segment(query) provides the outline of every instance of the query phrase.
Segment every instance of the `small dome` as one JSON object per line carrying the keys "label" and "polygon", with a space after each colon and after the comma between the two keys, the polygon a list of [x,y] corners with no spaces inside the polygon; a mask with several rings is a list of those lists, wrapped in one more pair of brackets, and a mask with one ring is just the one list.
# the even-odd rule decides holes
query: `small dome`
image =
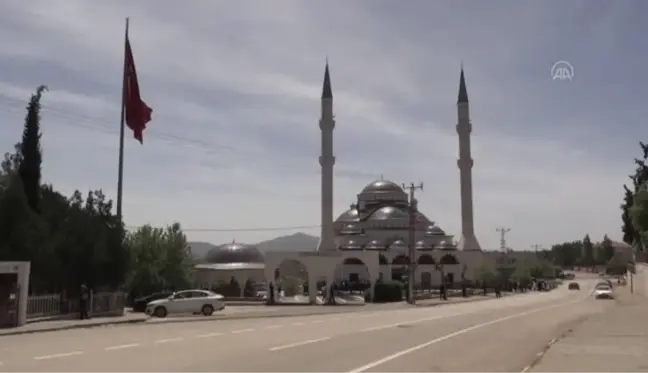
{"label": "small dome", "polygon": [[439,227],[435,225],[430,225],[427,229],[425,233],[426,236],[444,236],[446,235],[444,231]]}
{"label": "small dome", "polygon": [[346,224],[341,228],[340,233],[342,235],[351,235],[360,234],[364,231],[355,224],[351,223],[347,224]]}
{"label": "small dome", "polygon": [[389,246],[390,249],[406,249],[408,248],[404,241],[400,240],[395,240],[397,241],[393,241]]}
{"label": "small dome", "polygon": [[396,207],[390,206],[384,206],[374,211],[369,218],[371,220],[381,220],[404,219],[409,219],[408,213]]}
{"label": "small dome", "polygon": [[211,249],[206,256],[206,262],[214,264],[245,263],[263,263],[264,259],[263,255],[256,247],[240,243],[233,242]]}
{"label": "small dome", "polygon": [[416,242],[415,247],[417,249],[427,249],[432,247],[432,245],[431,245],[426,242],[422,240]]}
{"label": "small dome", "polygon": [[371,240],[365,247],[365,249],[372,250],[379,250],[384,249],[386,248],[384,243],[378,240]]}
{"label": "small dome", "polygon": [[405,193],[401,187],[397,184],[391,181],[387,180],[376,180],[369,184],[363,188],[362,193],[379,193],[392,192]]}
{"label": "small dome", "polygon": [[347,239],[342,241],[341,246],[342,249],[351,250],[357,250],[362,248],[362,245],[360,241],[353,238],[349,238]]}
{"label": "small dome", "polygon": [[340,215],[336,220],[336,222],[356,222],[359,220],[359,216],[358,211],[356,208],[351,208]]}

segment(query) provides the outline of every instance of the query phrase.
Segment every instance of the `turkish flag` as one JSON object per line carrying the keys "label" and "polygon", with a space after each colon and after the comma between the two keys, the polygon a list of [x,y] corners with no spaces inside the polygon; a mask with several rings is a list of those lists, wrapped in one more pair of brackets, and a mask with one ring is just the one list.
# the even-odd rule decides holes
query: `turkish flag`
{"label": "turkish flag", "polygon": [[143,144],[143,133],[148,122],[151,121],[152,109],[141,99],[137,75],[133,56],[128,36],[126,36],[124,78],[124,95],[123,100],[125,115],[125,121],[128,126],[133,132],[136,139]]}

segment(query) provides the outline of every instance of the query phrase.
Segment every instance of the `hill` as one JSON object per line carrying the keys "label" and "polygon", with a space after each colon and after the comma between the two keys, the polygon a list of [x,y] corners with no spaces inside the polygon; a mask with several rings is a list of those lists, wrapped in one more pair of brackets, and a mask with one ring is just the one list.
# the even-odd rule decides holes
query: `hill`
{"label": "hill", "polygon": [[[299,232],[291,235],[278,237],[268,240],[253,244],[263,253],[271,251],[315,251],[319,240],[318,237],[313,236]],[[214,245],[207,242],[193,241],[195,242],[187,242],[191,248],[192,256],[197,259],[201,259],[204,258],[208,251],[220,245]]]}

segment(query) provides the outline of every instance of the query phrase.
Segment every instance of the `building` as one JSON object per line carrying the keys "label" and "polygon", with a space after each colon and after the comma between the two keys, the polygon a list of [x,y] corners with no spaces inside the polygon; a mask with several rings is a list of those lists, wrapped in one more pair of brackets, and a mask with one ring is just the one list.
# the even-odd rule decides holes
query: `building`
{"label": "building", "polygon": [[255,246],[234,242],[215,247],[208,252],[205,257],[205,262],[195,265],[195,281],[198,286],[202,288],[218,290],[235,280],[238,285],[239,296],[244,297],[245,284],[249,283],[255,285],[265,283],[264,272],[265,265],[263,255]]}
{"label": "building", "polygon": [[[322,144],[319,160],[321,168],[321,234],[317,252],[308,251],[300,252],[273,252],[266,255],[265,277],[268,283],[280,281],[281,273],[276,271],[284,261],[302,262],[308,273],[309,296],[315,304],[316,283],[323,280],[328,284],[341,280],[367,280],[373,283],[380,279],[400,278],[409,263],[408,236],[409,219],[408,212],[408,196],[398,184],[387,180],[378,180],[367,185],[358,195],[356,203],[334,221],[333,216],[334,174],[333,170],[335,163],[333,135],[336,124],[333,112],[333,94],[328,62],[325,69],[321,100],[321,114],[319,122]],[[474,278],[474,270],[485,260],[495,261],[494,257],[483,253],[475,235],[473,218],[472,183],[472,172],[473,162],[470,149],[470,138],[472,130],[465,77],[462,67],[460,77],[457,104],[458,121],[457,130],[459,141],[459,159],[462,230],[458,246],[451,237],[421,212],[416,217],[415,249],[417,266],[415,277],[421,285],[436,285],[442,281],[442,275],[449,283],[461,278]]]}

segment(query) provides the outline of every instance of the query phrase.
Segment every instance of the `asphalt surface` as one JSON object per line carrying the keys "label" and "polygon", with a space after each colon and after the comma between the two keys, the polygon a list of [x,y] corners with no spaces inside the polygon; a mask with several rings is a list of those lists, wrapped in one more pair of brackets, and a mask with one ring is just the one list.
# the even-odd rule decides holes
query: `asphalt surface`
{"label": "asphalt surface", "polygon": [[519,371],[530,364],[547,343],[581,320],[602,311],[614,303],[593,300],[589,291],[596,281],[582,281],[582,291],[568,291],[565,286],[548,293],[532,293],[504,298],[430,308],[415,308],[400,310],[370,310],[350,313],[239,320],[216,320],[212,322],[111,326],[37,334],[6,336],[0,338],[0,371],[284,371],[310,371],[359,372],[368,371]]}

